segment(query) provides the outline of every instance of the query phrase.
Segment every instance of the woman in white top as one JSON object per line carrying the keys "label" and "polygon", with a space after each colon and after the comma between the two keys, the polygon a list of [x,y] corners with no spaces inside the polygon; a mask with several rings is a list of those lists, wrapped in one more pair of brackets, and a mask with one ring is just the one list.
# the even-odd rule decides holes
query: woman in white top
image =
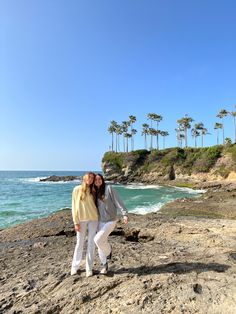
{"label": "woman in white top", "polygon": [[107,260],[110,258],[112,253],[110,244],[108,242],[108,237],[110,233],[114,230],[116,224],[117,218],[117,209],[120,209],[125,224],[129,223],[128,222],[128,214],[124,204],[115,189],[113,189],[111,185],[106,185],[103,177],[100,173],[95,176],[94,186],[96,191],[96,202],[99,213],[99,222],[98,231],[94,239],[94,241],[98,248],[99,257],[102,265],[101,274],[106,274],[108,270],[108,264]]}

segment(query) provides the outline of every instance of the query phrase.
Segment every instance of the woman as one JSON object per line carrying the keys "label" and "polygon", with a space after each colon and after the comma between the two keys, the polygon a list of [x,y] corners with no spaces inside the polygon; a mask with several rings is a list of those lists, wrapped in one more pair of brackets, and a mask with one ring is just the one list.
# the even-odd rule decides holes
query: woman
{"label": "woman", "polygon": [[82,258],[83,248],[87,227],[88,229],[87,251],[86,256],[86,276],[89,277],[93,275],[93,271],[92,271],[94,259],[94,237],[96,233],[98,224],[98,212],[95,203],[95,193],[93,193],[93,185],[95,177],[94,173],[89,172],[84,175],[82,184],[74,188],[72,195],[72,215],[75,229],[77,237],[77,241],[73,257],[71,271],[71,275],[75,275],[79,268]]}
{"label": "woman", "polygon": [[117,216],[117,208],[120,210],[123,216],[124,222],[127,225],[128,221],[127,211],[122,201],[115,190],[111,185],[106,185],[103,176],[100,174],[96,174],[94,184],[95,188],[97,197],[96,198],[97,205],[99,213],[99,222],[98,231],[95,236],[94,241],[98,248],[99,257],[102,265],[101,274],[106,274],[108,270],[108,264],[107,260],[111,257],[112,253],[110,244],[108,242],[108,237],[110,233],[114,230],[116,224]]}

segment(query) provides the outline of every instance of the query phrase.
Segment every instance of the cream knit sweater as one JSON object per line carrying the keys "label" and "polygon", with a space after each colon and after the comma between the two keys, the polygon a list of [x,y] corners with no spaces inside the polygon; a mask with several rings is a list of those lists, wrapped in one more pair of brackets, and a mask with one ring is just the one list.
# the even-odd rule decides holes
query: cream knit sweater
{"label": "cream knit sweater", "polygon": [[81,186],[76,186],[73,191],[72,196],[72,215],[74,224],[79,224],[81,220],[82,221],[97,221],[98,219],[98,211],[94,202],[93,196],[88,191],[87,193],[84,199],[85,200],[80,200],[80,194]]}

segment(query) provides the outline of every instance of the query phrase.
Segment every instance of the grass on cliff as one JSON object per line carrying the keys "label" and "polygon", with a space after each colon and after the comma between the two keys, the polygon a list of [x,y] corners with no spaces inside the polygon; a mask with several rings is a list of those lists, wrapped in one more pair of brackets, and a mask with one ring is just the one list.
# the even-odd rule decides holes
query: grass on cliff
{"label": "grass on cliff", "polygon": [[[206,174],[213,167],[218,159],[226,153],[229,153],[236,162],[236,145],[232,145],[229,147],[225,147],[221,145],[201,148],[181,148],[177,147],[160,150],[153,149],[152,151],[144,150],[146,149],[137,150],[127,153],[123,153],[107,152],[105,153],[102,161],[115,165],[120,170],[125,167],[128,163],[132,163],[133,166],[142,166],[141,172],[147,173],[152,171],[156,171],[160,173],[164,176],[170,172],[171,167],[175,166],[180,169],[181,173],[190,175],[193,173],[205,172]],[[228,173],[225,169],[219,169],[224,177],[227,177]]]}
{"label": "grass on cliff", "polygon": [[150,154],[151,153],[147,150],[143,149],[139,150],[137,150],[130,152],[126,153],[122,152],[118,153],[114,152],[106,152],[103,157],[102,162],[108,162],[111,164],[115,165],[120,169],[128,162],[136,163],[138,164],[143,162],[146,158],[146,156]]}

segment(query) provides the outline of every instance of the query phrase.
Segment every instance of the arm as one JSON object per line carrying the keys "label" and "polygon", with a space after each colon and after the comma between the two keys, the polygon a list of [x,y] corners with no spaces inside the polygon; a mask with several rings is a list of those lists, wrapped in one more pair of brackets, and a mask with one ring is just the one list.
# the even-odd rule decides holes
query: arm
{"label": "arm", "polygon": [[72,216],[74,224],[75,231],[79,232],[80,230],[80,226],[79,221],[78,212],[76,208],[76,199],[78,192],[74,189],[72,193]]}
{"label": "arm", "polygon": [[119,208],[124,219],[124,223],[127,224],[128,222],[128,213],[126,208],[122,200],[116,190],[114,189],[110,186],[108,186],[109,191],[111,195],[112,200],[116,208]]}

